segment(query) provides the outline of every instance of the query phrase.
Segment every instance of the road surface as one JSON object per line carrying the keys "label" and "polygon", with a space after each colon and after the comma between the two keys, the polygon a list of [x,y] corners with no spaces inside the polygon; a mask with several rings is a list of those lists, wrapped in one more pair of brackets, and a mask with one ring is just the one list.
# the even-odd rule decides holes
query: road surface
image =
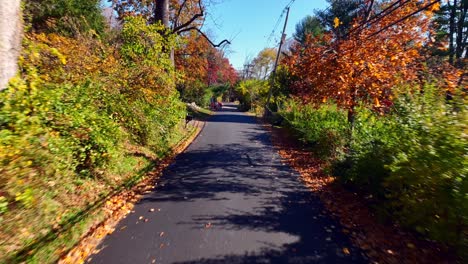
{"label": "road surface", "polygon": [[202,132],[184,153],[180,154],[164,173],[153,192],[146,195],[134,208],[135,212],[130,214],[118,224],[115,232],[105,238],[99,247],[101,251],[87,259],[92,263],[200,263],[204,264],[225,263],[367,263],[359,250],[352,246],[338,223],[327,216],[318,198],[303,185],[298,174],[282,162],[269,139],[269,134],[256,122],[255,118],[237,111],[233,105],[227,105],[208,120]]}

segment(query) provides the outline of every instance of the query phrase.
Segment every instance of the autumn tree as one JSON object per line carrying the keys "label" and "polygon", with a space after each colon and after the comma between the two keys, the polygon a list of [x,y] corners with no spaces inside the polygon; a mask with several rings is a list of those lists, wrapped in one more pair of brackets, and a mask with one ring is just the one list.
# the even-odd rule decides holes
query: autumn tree
{"label": "autumn tree", "polygon": [[225,84],[233,85],[237,79],[237,73],[230,63],[228,59],[224,57],[223,53],[216,49],[211,49],[208,56],[208,63],[207,82],[208,86],[214,85]]}
{"label": "autumn tree", "polygon": [[110,0],[121,18],[130,15],[138,15],[143,16],[150,24],[159,21],[174,34],[183,35],[190,31],[195,31],[202,36],[214,47],[219,47],[230,42],[226,39],[218,43],[214,43],[200,28],[204,21],[204,17],[206,14],[206,7],[204,1],[200,0],[130,0]]}
{"label": "autumn tree", "polygon": [[267,79],[273,69],[277,51],[273,48],[266,48],[262,50],[258,53],[258,54],[252,61],[252,70],[254,78],[261,80],[263,80]]}
{"label": "autumn tree", "polygon": [[[378,108],[390,102],[394,96],[392,89],[399,84],[415,82],[419,80],[423,64],[420,48],[428,41],[428,33],[432,13],[438,6],[434,2],[410,0],[405,2],[395,1],[378,1],[379,10],[387,10],[383,13],[373,13],[373,19],[361,16],[353,22],[349,30],[350,34],[344,39],[337,39],[334,34],[329,33],[320,38],[308,38],[304,49],[297,49],[292,55],[285,59],[285,63],[292,75],[292,89],[294,94],[307,102],[321,103],[327,100],[332,100],[348,110],[348,120],[353,123],[354,117],[354,109],[360,101]],[[373,1],[367,1],[369,6]],[[342,25],[338,22],[337,28]]]}

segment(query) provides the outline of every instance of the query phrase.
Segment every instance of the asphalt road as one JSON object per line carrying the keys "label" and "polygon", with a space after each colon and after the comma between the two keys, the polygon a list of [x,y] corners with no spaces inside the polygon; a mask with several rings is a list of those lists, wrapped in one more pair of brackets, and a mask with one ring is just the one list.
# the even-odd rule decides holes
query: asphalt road
{"label": "asphalt road", "polygon": [[236,111],[232,105],[226,105],[224,109],[209,119],[200,135],[184,153],[180,154],[172,165],[168,167],[152,193],[147,194],[134,208],[135,213],[131,213],[119,223],[114,233],[106,237],[99,247],[101,251],[87,259],[92,263],[200,263],[204,264],[225,263],[367,263],[359,250],[352,246],[338,223],[326,215],[318,198],[303,185],[298,174],[283,163],[271,144],[268,132],[255,122],[255,118]]}

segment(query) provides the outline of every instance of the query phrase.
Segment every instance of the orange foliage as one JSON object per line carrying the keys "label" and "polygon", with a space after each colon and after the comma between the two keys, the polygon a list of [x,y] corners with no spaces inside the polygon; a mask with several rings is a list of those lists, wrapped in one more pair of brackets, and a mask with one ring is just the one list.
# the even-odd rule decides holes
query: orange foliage
{"label": "orange foliage", "polygon": [[207,67],[208,63],[207,56],[207,52],[211,47],[209,43],[201,36],[197,32],[193,31],[190,34],[186,36],[185,42],[180,49],[175,50],[175,62],[176,70],[180,72],[184,73],[185,81],[189,83],[193,82],[196,80],[207,80]]}
{"label": "orange foliage", "polygon": [[[428,35],[432,12],[428,11],[414,15],[386,29],[384,28],[414,12],[430,1],[420,1],[412,0],[405,4],[401,4],[394,12],[389,15],[371,22],[366,26],[353,31],[343,39],[336,39],[329,33],[321,37],[309,38],[304,46],[296,45],[293,49],[292,55],[286,58],[284,62],[292,74],[293,78],[292,91],[306,102],[315,102],[319,103],[329,99],[335,100],[339,105],[352,111],[359,101],[379,107],[383,104],[389,104],[392,98],[392,88],[400,84],[421,81],[423,69],[423,58],[421,48],[429,42]],[[391,1],[381,6],[384,8],[396,1]],[[354,28],[359,25],[356,21]]]}
{"label": "orange foliage", "polygon": [[208,86],[215,84],[221,84],[228,83],[232,85],[237,81],[237,73],[222,52],[211,46],[205,38],[195,31],[192,31],[184,37],[185,42],[179,49],[175,51],[175,64],[177,71],[183,74],[185,83],[192,83],[196,81],[200,81]]}

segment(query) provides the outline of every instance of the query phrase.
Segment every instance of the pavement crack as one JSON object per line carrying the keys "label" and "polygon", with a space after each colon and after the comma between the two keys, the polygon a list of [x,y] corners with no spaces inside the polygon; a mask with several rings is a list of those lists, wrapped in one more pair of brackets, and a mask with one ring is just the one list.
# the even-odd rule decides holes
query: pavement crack
{"label": "pavement crack", "polygon": [[247,154],[249,153],[244,153],[245,157],[246,156],[248,164],[251,166],[255,166],[254,165],[249,155]]}

